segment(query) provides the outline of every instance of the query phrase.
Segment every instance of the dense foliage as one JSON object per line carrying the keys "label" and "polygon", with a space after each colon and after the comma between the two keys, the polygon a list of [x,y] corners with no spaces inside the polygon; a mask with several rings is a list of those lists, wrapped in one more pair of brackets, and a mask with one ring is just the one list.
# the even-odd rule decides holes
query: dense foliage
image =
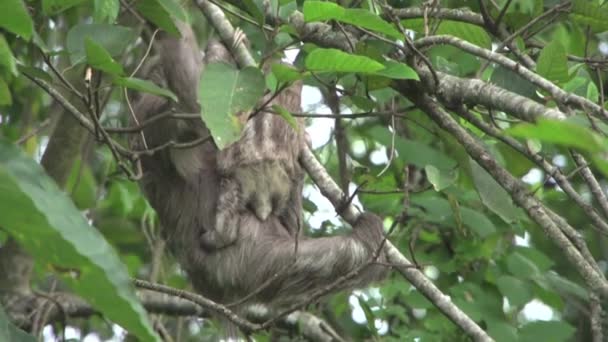
{"label": "dense foliage", "polygon": [[[608,261],[607,137],[608,3],[600,0],[520,0],[470,1],[344,0],[334,1],[248,0],[244,1],[213,1],[246,36],[254,63],[288,56],[294,67],[273,63],[265,76],[259,67],[212,66],[204,76],[199,97],[203,113],[180,113],[202,117],[220,148],[237,139],[243,124],[231,117],[235,112],[257,110],[264,92],[278,92],[296,80],[304,80],[303,113],[289,113],[279,107],[269,108],[293,124],[298,116],[305,117],[315,154],[342,190],[354,195],[353,204],[384,217],[389,241],[414,264],[408,271],[428,278],[463,312],[451,314],[424,290],[412,285],[401,263],[387,280],[370,289],[340,292],[318,302],[304,303],[306,311],[325,321],[344,340],[455,341],[484,338],[453,317],[468,317],[496,341],[602,341],[607,335]],[[137,90],[176,99],[174,94],[143,79],[141,72],[156,53],[153,44],[158,29],[176,33],[175,20],[191,22],[203,46],[218,28],[206,18],[206,0],[0,0],[0,286],[0,341],[30,341],[33,336],[83,338],[91,333],[102,340],[129,334],[145,341],[159,338],[180,341],[217,338],[217,329],[205,310],[160,288],[138,297],[129,278],[138,278],[188,291],[188,280],[164,247],[155,214],[134,181],[139,176],[138,157],[158,150],[130,151],[126,139],[142,131],[129,126],[130,102]],[[342,234],[347,228],[310,180],[304,191],[308,235]],[[253,332],[255,340],[302,338],[322,341],[330,335],[286,320],[272,329]],[[165,291],[164,300],[153,297]]]}

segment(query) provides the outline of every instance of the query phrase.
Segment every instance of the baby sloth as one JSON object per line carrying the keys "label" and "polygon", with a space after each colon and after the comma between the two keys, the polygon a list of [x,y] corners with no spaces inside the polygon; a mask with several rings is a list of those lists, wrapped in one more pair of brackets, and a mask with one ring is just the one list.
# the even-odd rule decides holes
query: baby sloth
{"label": "baby sloth", "polygon": [[[240,140],[220,151],[209,138],[202,144],[182,149],[168,148],[151,155],[142,155],[143,177],[140,184],[146,196],[159,215],[164,236],[199,293],[221,303],[231,303],[247,297],[246,303],[259,302],[277,306],[308,298],[311,293],[334,282],[337,278],[363,266],[349,286],[362,286],[384,277],[387,272],[384,253],[379,253],[377,263],[369,263],[383,241],[383,225],[378,217],[370,213],[361,214],[349,235],[309,239],[302,235],[302,192],[304,173],[298,161],[299,152],[305,144],[301,129],[296,130],[278,115],[263,110],[248,120]],[[141,94],[134,105],[137,123],[170,111],[194,113],[200,112],[197,96],[201,72],[206,64],[217,62],[233,63],[228,50],[218,41],[211,39],[202,58],[195,36],[189,26],[180,23],[181,39],[163,33],[157,42],[160,58],[147,77],[160,86],[169,88],[179,99],[178,103],[150,94]],[[201,120],[182,120],[166,117],[144,127],[143,138],[136,136],[131,142],[133,149],[153,148],[171,141],[184,142],[208,136],[209,132]],[[270,105],[277,104],[293,112],[300,111],[301,84],[295,84],[273,98]]]}

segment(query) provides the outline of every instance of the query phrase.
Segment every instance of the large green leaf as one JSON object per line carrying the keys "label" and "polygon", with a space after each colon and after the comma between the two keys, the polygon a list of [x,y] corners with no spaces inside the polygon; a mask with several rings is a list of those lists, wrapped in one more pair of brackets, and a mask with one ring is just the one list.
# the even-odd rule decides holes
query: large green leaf
{"label": "large green leaf", "polygon": [[326,72],[333,72],[374,73],[379,71],[385,69],[384,65],[368,57],[345,53],[345,52],[335,49],[331,49],[317,48],[310,53],[306,58],[305,64],[307,69],[311,71]]}
{"label": "large green leaf", "polygon": [[350,54],[344,52],[336,49],[329,49],[317,48],[310,53],[306,58],[305,63],[306,68],[311,71],[322,72],[331,72],[358,73],[382,76],[394,79],[413,79],[418,80],[419,76],[412,68],[405,64],[393,61],[385,61],[381,63],[375,60],[365,56]]}
{"label": "large green leaf", "polygon": [[159,340],[146,317],[146,313],[135,295],[126,270],[115,252],[98,231],[89,225],[82,213],[78,211],[69,199],[45,173],[41,166],[10,143],[0,141],[0,202],[2,206],[2,215],[0,215],[0,226],[7,231],[39,262],[50,269],[56,270],[66,284],[103,314],[143,340],[150,341]]}
{"label": "large green leaf", "polygon": [[187,21],[188,17],[188,16],[186,12],[179,1],[175,0],[158,0],[158,1],[163,8],[174,18],[179,20],[183,22]]}
{"label": "large green leaf", "polygon": [[87,62],[94,68],[105,72],[114,75],[122,75],[124,71],[121,65],[114,60],[111,56],[102,46],[98,44],[88,37],[85,37],[85,50],[87,58]]}
{"label": "large green leaf", "polygon": [[403,38],[402,33],[397,30],[394,26],[375,14],[366,9],[350,8],[344,8],[332,2],[310,1],[306,1],[303,6],[303,12],[305,21],[309,22],[316,21],[335,20],[350,24],[373,31],[385,34],[395,39]]}
{"label": "large green leaf", "polygon": [[24,4],[21,0],[2,0],[0,3],[0,27],[5,29],[15,34],[22,36],[24,39],[29,40],[34,32],[33,26],[33,22]]}
{"label": "large green leaf", "polygon": [[520,138],[537,139],[541,141],[580,149],[585,151],[594,152],[598,152],[605,151],[607,146],[605,140],[589,129],[580,125],[567,121],[544,119],[538,119],[536,124],[526,123],[519,124],[506,130],[507,134]]}
{"label": "large green leaf", "polygon": [[254,67],[249,67],[239,70],[233,66],[223,63],[213,63],[208,65],[201,78],[199,93],[199,101],[201,105],[202,118],[209,130],[217,146],[221,149],[238,140],[248,117],[248,111],[252,109],[265,92],[265,80],[261,71]]}
{"label": "large green leaf", "polygon": [[557,40],[553,40],[543,48],[538,59],[536,70],[538,74],[555,83],[560,84],[568,81],[568,71],[566,50],[561,42]]}
{"label": "large green leaf", "polygon": [[160,28],[176,36],[179,36],[179,31],[175,25],[172,17],[170,12],[165,4],[159,0],[141,0],[137,2],[136,6],[138,10],[145,18],[149,20]]}
{"label": "large green leaf", "polygon": [[78,24],[71,28],[67,35],[66,47],[70,55],[70,60],[74,63],[78,63],[84,61],[86,56],[85,41],[87,37],[92,40],[97,44],[101,46],[112,56],[120,56],[128,45],[135,39],[135,34],[133,30],[127,27],[117,25],[101,24]]}

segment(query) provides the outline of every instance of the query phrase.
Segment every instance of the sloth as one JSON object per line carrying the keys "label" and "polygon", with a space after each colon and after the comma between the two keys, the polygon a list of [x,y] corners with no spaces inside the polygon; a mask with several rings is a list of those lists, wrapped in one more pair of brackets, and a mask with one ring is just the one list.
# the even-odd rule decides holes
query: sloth
{"label": "sloth", "polygon": [[[275,308],[308,298],[313,292],[334,282],[339,277],[359,268],[356,277],[343,287],[363,286],[383,278],[387,273],[384,253],[377,253],[384,238],[382,221],[372,213],[361,214],[348,235],[310,238],[302,235],[302,189],[304,182],[304,172],[298,161],[298,156],[305,143],[302,131],[289,125],[283,118],[268,111],[262,110],[247,121],[240,140],[220,151],[210,138],[203,143],[186,148],[169,148],[141,158],[143,174],[140,185],[146,197],[159,216],[163,235],[180,264],[187,273],[196,291],[209,298],[222,303],[241,301],[248,303],[265,303]],[[156,43],[160,55],[146,77],[160,86],[168,88],[176,94],[178,102],[150,94],[140,94],[134,104],[135,124],[171,111],[193,113],[201,112],[197,97],[201,75],[206,64],[219,62],[234,63],[228,51],[220,41],[211,39],[202,55],[195,36],[189,25],[178,24],[182,35],[178,38],[162,32]],[[142,136],[135,136],[130,142],[132,149],[154,148],[170,141],[185,142],[209,136],[209,131],[201,120],[184,120],[167,117],[145,126]],[[270,105],[277,104],[293,112],[300,111],[301,84],[296,83],[272,99]],[[375,254],[377,262],[371,262]]]}

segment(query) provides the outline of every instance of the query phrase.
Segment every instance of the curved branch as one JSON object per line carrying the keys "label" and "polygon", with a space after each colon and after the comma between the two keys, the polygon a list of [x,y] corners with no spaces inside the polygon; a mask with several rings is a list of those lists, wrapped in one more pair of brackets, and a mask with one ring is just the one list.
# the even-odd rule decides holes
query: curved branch
{"label": "curved branch", "polygon": [[417,48],[421,48],[434,45],[441,44],[451,45],[474,55],[494,62],[512,71],[551,94],[551,96],[561,103],[574,105],[582,110],[590,110],[595,114],[608,120],[608,112],[594,102],[575,94],[567,92],[545,78],[520,65],[520,64],[504,56],[486,49],[481,48],[461,39],[452,36],[444,35],[437,35],[416,40],[414,44]]}

